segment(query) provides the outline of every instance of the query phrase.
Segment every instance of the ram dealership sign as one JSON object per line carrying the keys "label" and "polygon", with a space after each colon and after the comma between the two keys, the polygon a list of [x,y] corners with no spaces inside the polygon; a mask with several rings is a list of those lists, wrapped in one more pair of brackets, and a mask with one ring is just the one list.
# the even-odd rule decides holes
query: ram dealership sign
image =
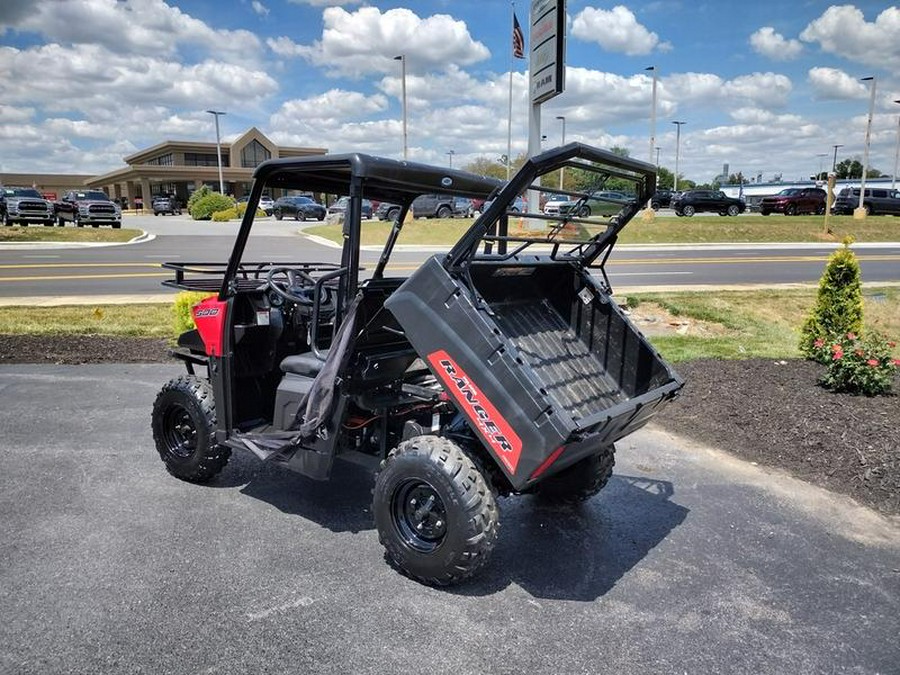
{"label": "ram dealership sign", "polygon": [[566,15],[565,0],[532,0],[530,18],[530,62],[529,66],[530,82],[530,99],[533,104],[541,103],[563,92],[564,88],[565,62],[565,29]]}

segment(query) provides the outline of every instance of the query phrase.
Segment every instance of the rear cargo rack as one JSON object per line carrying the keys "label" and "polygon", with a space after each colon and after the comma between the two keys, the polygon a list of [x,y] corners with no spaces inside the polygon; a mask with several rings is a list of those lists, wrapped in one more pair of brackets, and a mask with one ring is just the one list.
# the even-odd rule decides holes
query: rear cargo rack
{"label": "rear cargo rack", "polygon": [[[599,267],[608,286],[604,265],[622,228],[648,203],[655,189],[656,173],[652,165],[577,143],[572,143],[530,159],[502,191],[445,258],[445,268],[452,273],[462,272],[472,261],[512,261],[526,255],[540,255],[555,261],[573,262],[583,267]],[[570,198],[554,210],[547,208],[522,212],[515,210],[516,198],[529,193],[538,197],[538,202],[543,204],[544,196],[552,194]],[[559,170],[574,175],[578,188],[556,189],[542,184],[542,178],[552,173],[555,184]]]}

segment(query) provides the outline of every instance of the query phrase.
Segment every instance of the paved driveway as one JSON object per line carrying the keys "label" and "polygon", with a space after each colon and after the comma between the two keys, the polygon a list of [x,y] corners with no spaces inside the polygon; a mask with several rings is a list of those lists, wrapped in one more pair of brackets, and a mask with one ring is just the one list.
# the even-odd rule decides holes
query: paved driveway
{"label": "paved driveway", "polygon": [[600,496],[576,512],[541,508],[530,497],[503,501],[503,533],[491,565],[475,582],[450,590],[429,589],[400,576],[384,563],[369,509],[371,478],[360,467],[342,466],[331,483],[317,483],[237,456],[215,484],[198,487],[169,477],[152,449],[148,414],[157,389],[176,366],[0,366],[0,673],[260,673],[265,672],[608,673],[897,673],[900,660],[900,528],[842,498],[647,429],[621,443],[615,477]]}

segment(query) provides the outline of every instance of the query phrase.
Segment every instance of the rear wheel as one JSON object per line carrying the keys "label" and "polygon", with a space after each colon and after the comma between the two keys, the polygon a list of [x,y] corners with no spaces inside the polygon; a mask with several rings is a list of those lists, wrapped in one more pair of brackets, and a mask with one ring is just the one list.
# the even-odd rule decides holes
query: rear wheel
{"label": "rear wheel", "polygon": [[117,222],[113,222],[112,224],[112,228],[115,229],[120,229],[121,227],[121,222],[119,221]]}
{"label": "rear wheel", "polygon": [[615,445],[610,445],[598,454],[585,458],[538,484],[535,491],[541,500],[556,504],[573,504],[585,501],[596,495],[607,483],[611,475],[615,460]]}
{"label": "rear wheel", "polygon": [[692,217],[695,213],[695,208],[690,205],[685,205],[682,209],[682,214],[687,217]]}
{"label": "rear wheel", "polygon": [[281,221],[283,217],[283,215],[281,211],[275,211],[274,214],[275,219],[279,221]]}
{"label": "rear wheel", "polygon": [[760,210],[760,215],[765,216],[766,216],[770,215],[770,211],[766,210]]}
{"label": "rear wheel", "polygon": [[151,422],[153,436],[157,450],[168,471],[177,478],[191,482],[205,482],[218,474],[227,463],[231,449],[215,443],[216,417],[212,389],[208,381],[192,376],[181,376],[170,381],[162,388],[154,403]]}
{"label": "rear wheel", "polygon": [[870,204],[864,204],[863,207],[864,211],[867,216],[872,214],[873,212],[871,207]]}
{"label": "rear wheel", "polygon": [[732,217],[736,217],[740,213],[740,209],[737,205],[733,204],[728,207],[727,211],[727,215]]}
{"label": "rear wheel", "polygon": [[447,439],[435,436],[420,436],[402,443],[389,454],[377,476],[373,493],[373,511],[380,541],[384,545],[389,561],[402,572],[428,585],[442,586],[459,582],[471,576],[488,561],[497,540],[499,529],[499,513],[494,493],[485,477],[472,460],[459,446]]}

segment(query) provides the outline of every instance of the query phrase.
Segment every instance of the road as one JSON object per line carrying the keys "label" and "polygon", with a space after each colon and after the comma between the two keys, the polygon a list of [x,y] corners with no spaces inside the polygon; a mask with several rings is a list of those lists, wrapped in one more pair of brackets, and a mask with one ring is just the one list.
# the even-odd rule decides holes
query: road
{"label": "road", "polygon": [[150,439],[149,413],[156,391],[179,367],[158,365],[82,366],[0,366],[0,607],[0,672],[9,673],[513,673],[894,673],[900,660],[900,527],[845,498],[672,437],[657,429],[644,429],[619,444],[615,475],[602,493],[576,511],[543,507],[530,496],[501,500],[502,535],[490,565],[472,582],[450,590],[428,589],[401,576],[385,564],[370,513],[372,477],[359,466],[340,465],[331,482],[318,483],[238,455],[210,486],[181,482],[166,474]]}
{"label": "road", "polygon": [[[165,293],[159,283],[171,275],[159,267],[161,261],[227,261],[237,228],[237,223],[195,223],[184,217],[133,216],[126,221],[127,227],[139,227],[157,235],[153,241],[133,245],[90,248],[21,248],[0,250],[0,298],[122,294],[141,295]],[[764,246],[723,246],[619,247],[607,265],[613,287],[621,292],[633,287],[718,286],[733,284],[816,283],[833,246],[802,245]],[[312,260],[338,262],[339,250],[297,235],[297,224],[266,219],[254,229],[245,259],[280,261]],[[871,283],[900,281],[900,244],[871,246],[855,246],[865,281]],[[431,251],[396,251],[390,270],[402,276],[416,268]],[[378,258],[378,251],[363,251],[362,264],[372,269]]]}

